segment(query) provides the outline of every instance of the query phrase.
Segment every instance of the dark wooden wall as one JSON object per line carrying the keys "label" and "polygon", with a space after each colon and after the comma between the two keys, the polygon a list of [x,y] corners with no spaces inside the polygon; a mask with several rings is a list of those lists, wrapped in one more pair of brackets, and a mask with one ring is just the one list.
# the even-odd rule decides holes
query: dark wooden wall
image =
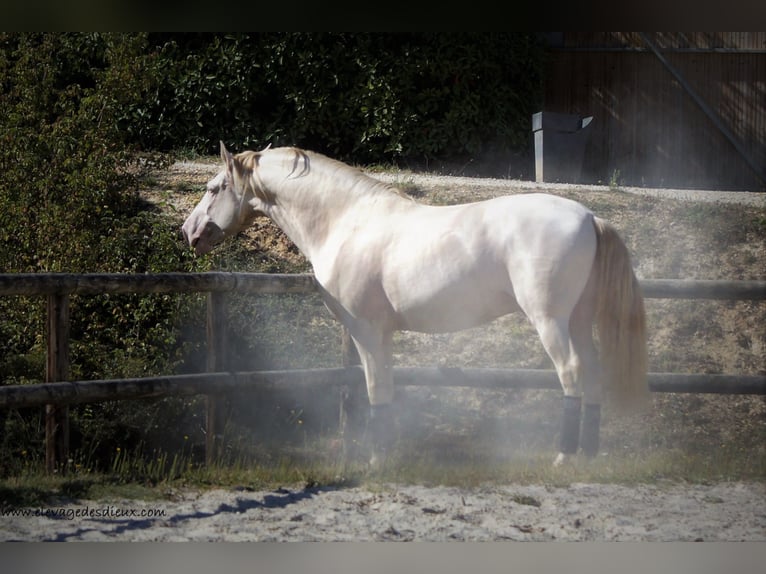
{"label": "dark wooden wall", "polygon": [[551,50],[545,78],[545,110],[594,117],[583,170],[583,181],[659,187],[764,191],[766,187],[763,177],[766,172],[766,32],[729,33],[645,33],[646,37],[708,107],[738,143],[740,151],[702,110],[685,88],[654,53],[640,33],[610,32],[569,33],[547,33]]}

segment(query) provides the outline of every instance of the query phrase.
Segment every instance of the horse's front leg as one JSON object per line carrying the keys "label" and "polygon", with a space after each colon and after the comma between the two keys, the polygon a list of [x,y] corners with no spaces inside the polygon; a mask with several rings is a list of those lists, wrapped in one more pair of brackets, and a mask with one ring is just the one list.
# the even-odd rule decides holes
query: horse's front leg
{"label": "horse's front leg", "polygon": [[359,353],[365,376],[370,406],[370,413],[367,430],[368,439],[371,449],[370,465],[374,468],[380,468],[388,455],[393,445],[395,437],[395,424],[392,406],[394,394],[392,367],[392,332],[372,332],[366,328],[354,335],[352,330],[352,337]]}

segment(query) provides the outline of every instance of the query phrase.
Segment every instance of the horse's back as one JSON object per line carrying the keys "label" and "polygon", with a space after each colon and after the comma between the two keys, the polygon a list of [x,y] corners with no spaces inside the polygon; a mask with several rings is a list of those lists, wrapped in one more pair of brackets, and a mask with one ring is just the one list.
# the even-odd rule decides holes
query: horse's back
{"label": "horse's back", "polygon": [[[585,225],[591,225],[593,215],[591,211],[578,202],[566,198],[544,193],[530,193],[515,195],[505,196],[488,201],[488,206],[497,217],[507,225],[513,233],[524,238],[537,238],[549,235],[551,240],[555,241],[577,232]],[[497,205],[490,204],[497,201]]]}
{"label": "horse's back", "polygon": [[401,325],[416,330],[434,331],[459,329],[480,324],[518,309],[519,303],[526,312],[533,307],[553,312],[553,305],[571,309],[585,285],[595,253],[595,237],[591,212],[577,202],[545,194],[522,194],[464,205],[414,210],[404,225],[391,224],[381,259],[382,288]]}

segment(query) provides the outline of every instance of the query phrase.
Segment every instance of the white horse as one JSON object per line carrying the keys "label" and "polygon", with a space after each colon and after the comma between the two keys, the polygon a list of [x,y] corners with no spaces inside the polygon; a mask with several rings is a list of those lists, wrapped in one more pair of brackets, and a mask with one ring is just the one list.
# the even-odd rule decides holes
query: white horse
{"label": "white horse", "polygon": [[[392,376],[392,337],[394,331],[448,332],[473,327],[515,311],[523,311],[532,323],[556,369],[564,394],[560,447],[554,463],[559,465],[581,448],[588,457],[597,454],[603,388],[619,407],[641,405],[648,398],[645,314],[642,295],[626,247],[613,227],[576,202],[544,193],[510,195],[474,203],[450,206],[426,206],[349,166],[319,154],[295,148],[279,148],[231,155],[221,142],[222,171],[207,184],[207,192],[182,226],[183,236],[199,255],[248,226],[258,214],[267,216],[281,228],[310,261],[325,304],[350,332],[362,362],[371,409],[370,426],[374,437],[373,464],[384,453],[390,441],[385,439],[393,421],[389,407],[395,394]],[[594,319],[598,327],[601,361],[592,337]],[[585,403],[581,438],[580,431],[582,396]]]}

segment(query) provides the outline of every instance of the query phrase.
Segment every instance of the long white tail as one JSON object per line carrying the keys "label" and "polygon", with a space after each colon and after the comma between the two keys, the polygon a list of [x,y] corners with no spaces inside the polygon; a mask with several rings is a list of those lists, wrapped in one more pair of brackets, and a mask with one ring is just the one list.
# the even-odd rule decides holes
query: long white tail
{"label": "long white tail", "polygon": [[630,256],[626,246],[613,226],[599,218],[594,218],[597,240],[597,248],[595,264],[597,293],[596,298],[596,319],[602,368],[603,388],[609,401],[624,412],[641,410],[648,404],[649,392],[647,378],[647,336],[644,304],[640,286],[631,266]]}

